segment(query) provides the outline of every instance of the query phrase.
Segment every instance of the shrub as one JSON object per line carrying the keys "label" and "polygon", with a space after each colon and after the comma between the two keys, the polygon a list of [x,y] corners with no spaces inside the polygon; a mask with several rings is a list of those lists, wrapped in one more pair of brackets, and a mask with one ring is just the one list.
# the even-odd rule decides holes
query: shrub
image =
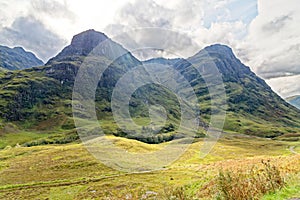
{"label": "shrub", "polygon": [[168,188],[164,188],[164,194],[162,198],[162,199],[167,200],[189,200],[193,199],[192,195],[188,194],[188,192],[183,188],[185,187],[166,187]]}
{"label": "shrub", "polygon": [[220,170],[217,180],[217,185],[218,195],[217,199],[236,200],[251,200],[258,199],[263,195],[271,192],[275,192],[277,189],[281,189],[285,184],[284,180],[280,173],[280,172],[276,166],[271,164],[270,161],[261,161],[262,167],[254,167],[246,172],[240,170],[236,172],[228,171],[224,172]]}
{"label": "shrub", "polygon": [[71,134],[63,135],[57,135],[53,137],[49,136],[49,137],[36,140],[24,143],[24,144],[21,145],[25,147],[37,146],[51,144],[65,144],[70,143],[76,141],[80,139],[77,133],[69,133]]}

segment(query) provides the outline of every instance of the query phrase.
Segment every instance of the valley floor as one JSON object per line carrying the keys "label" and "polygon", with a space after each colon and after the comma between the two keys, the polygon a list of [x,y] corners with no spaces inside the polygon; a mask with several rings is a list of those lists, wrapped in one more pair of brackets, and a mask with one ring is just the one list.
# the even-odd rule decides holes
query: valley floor
{"label": "valley floor", "polygon": [[[268,194],[262,199],[287,199],[300,196],[300,154],[300,142],[284,142],[232,134],[225,134],[218,142],[210,154],[202,160],[199,155],[199,151],[203,143],[202,139],[192,144],[188,150],[175,162],[162,170],[144,173],[126,173],[117,171],[107,167],[94,158],[85,148],[82,144],[48,145],[43,146],[6,148],[0,151],[0,199],[164,199],[168,199],[174,193],[180,193],[181,187],[185,194],[200,199],[216,199],[215,185],[217,176],[220,170],[236,171],[249,169],[254,165],[259,165],[263,159],[277,166],[287,183],[285,187],[274,194]],[[150,145],[122,138],[112,137],[111,139],[118,145],[129,151],[135,152],[152,149],[163,144]]]}

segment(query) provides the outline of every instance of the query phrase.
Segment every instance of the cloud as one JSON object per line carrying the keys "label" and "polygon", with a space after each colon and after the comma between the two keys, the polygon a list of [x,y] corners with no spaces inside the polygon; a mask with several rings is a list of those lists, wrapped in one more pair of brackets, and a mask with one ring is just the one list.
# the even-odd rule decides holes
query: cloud
{"label": "cloud", "polygon": [[[166,0],[147,0],[143,1],[131,0],[113,0],[110,2],[88,0],[84,2],[77,0],[28,0],[30,1],[14,0],[23,4],[23,11],[18,12],[17,17],[13,18],[12,12],[11,2],[3,0],[6,5],[5,19],[12,18],[14,19],[11,23],[1,24],[3,27],[10,28],[16,19],[22,17],[26,18],[30,16],[43,24],[45,28],[57,35],[69,41],[74,34],[90,28],[94,28],[101,31],[106,26],[107,35],[115,35],[120,33],[120,30],[124,31],[142,27],[159,27],[165,29],[177,30],[191,39],[189,40],[178,41],[178,44],[169,49],[176,50],[186,57],[195,53],[205,46],[217,42],[223,43],[231,45],[239,38],[244,37],[246,28],[246,22],[253,19],[256,8],[256,0],[245,0],[246,3],[238,3],[238,1],[228,0],[175,0],[171,2]],[[145,33],[139,36],[145,38],[145,46],[152,38],[152,41],[157,40],[160,44],[162,41],[158,36]],[[191,40],[196,41],[199,47],[191,51],[182,51],[191,45]],[[243,11],[251,11],[251,15],[244,15],[239,20],[239,12]],[[167,56],[164,51],[156,50],[153,55],[162,55]],[[172,34],[171,38],[177,38],[176,34]],[[141,38],[140,40],[134,42],[142,42]],[[62,45],[57,42],[57,46]],[[49,54],[48,56],[54,56]]]}
{"label": "cloud", "polygon": [[22,0],[15,0],[14,2],[6,0],[1,0],[0,5],[1,16],[0,17],[0,43],[9,46],[22,46],[26,49],[32,51],[40,58],[45,61],[56,54],[66,44],[67,40],[60,34],[63,31],[57,27],[70,28],[65,24],[72,24],[76,18],[76,15],[68,9],[68,6],[65,1],[53,0],[54,1],[46,0],[30,0],[26,1]]}
{"label": "cloud", "polygon": [[74,21],[76,17],[76,15],[68,8],[68,4],[65,2],[61,3],[57,1],[49,0],[31,0],[31,9],[38,15],[45,15],[58,18],[63,18],[67,19],[71,21]]}
{"label": "cloud", "polygon": [[43,24],[32,16],[26,17],[20,17],[16,19],[10,27],[4,27],[0,32],[0,43],[5,45],[12,46],[21,46],[31,51],[35,52],[38,57],[45,61],[51,56],[56,54],[62,46],[66,44],[66,41],[62,39],[57,35],[53,33],[49,30],[45,28]]}
{"label": "cloud", "polygon": [[[115,17],[114,23],[106,27],[105,31],[110,35],[117,35],[123,32],[131,32],[124,37],[116,39],[127,48],[131,50],[137,46],[141,47],[156,46],[155,42],[166,49],[172,52],[176,52],[180,55],[187,57],[191,56],[196,53],[202,48],[213,43],[221,43],[235,46],[241,38],[245,37],[247,33],[247,25],[242,20],[238,20],[237,13],[230,12],[237,6],[235,1],[224,0],[222,1],[216,0],[210,1],[204,0],[200,1],[192,0],[174,0],[171,5],[167,4],[165,0],[147,0],[143,1],[136,1],[125,4],[118,12]],[[171,31],[166,31],[169,36],[168,38],[163,37],[156,31],[144,31],[144,33],[132,31],[136,28],[142,27],[147,28],[149,27],[162,28],[162,30],[173,30]],[[174,57],[164,51],[158,50],[145,54],[135,55],[141,58],[161,56]],[[250,8],[255,10],[256,6],[253,0],[248,0],[249,4],[241,4],[245,10]],[[256,16],[249,16],[244,17],[245,21],[252,19]]]}
{"label": "cloud", "polygon": [[116,24],[120,24],[133,27],[153,27],[170,28],[170,19],[172,16],[172,11],[169,9],[159,5],[152,0],[147,0],[145,1],[136,1],[133,3],[129,3],[120,9],[118,13],[116,13],[115,22]]}
{"label": "cloud", "polygon": [[[100,31],[103,31],[104,27],[111,23],[116,10],[122,5],[129,1],[119,0],[102,1],[96,0],[22,0],[0,0],[0,39],[1,37],[0,43],[11,46],[22,45],[27,49],[33,51],[45,61],[52,57],[69,42],[71,41],[73,35],[74,35],[85,30],[93,28]],[[22,28],[19,22],[23,20],[27,26],[32,22],[33,28],[27,27],[28,30],[36,29],[31,35],[26,29]],[[44,47],[35,40],[35,36],[39,38],[40,43],[46,44]],[[39,30],[43,35],[38,36]],[[45,42],[49,39],[49,43]]]}
{"label": "cloud", "polygon": [[290,22],[291,18],[289,15],[285,15],[281,16],[277,18],[272,21],[266,23],[266,24],[262,26],[263,31],[266,32],[270,32],[270,34],[272,34],[278,32],[285,27],[285,26],[288,22],[289,20]]}
{"label": "cloud", "polygon": [[[132,53],[136,56],[143,60],[152,57],[173,57],[181,55],[187,57],[199,50],[199,47],[183,32],[177,31],[179,32],[173,31],[176,27],[175,26],[179,21],[183,21],[182,17],[188,13],[185,7],[176,11],[170,7],[163,6],[161,2],[157,2],[153,0],[149,0],[145,1],[137,1],[124,5],[118,12],[115,17],[114,23],[106,27],[105,32],[109,33],[107,35],[116,36],[112,38],[126,47],[131,51],[138,49],[140,50]],[[184,20],[187,22],[192,20],[189,20]],[[190,18],[192,16],[186,15]],[[173,1],[174,3],[179,1]],[[176,7],[178,5],[172,5]]]}
{"label": "cloud", "polygon": [[[275,91],[285,96],[296,91],[300,92],[299,88],[294,86],[295,90],[289,88],[296,84],[294,77],[299,77],[300,71],[300,19],[299,4],[298,0],[290,0],[288,4],[280,0],[269,1],[257,0],[247,0],[243,1],[229,0],[214,0],[210,1],[204,0],[200,1],[192,0],[176,0],[169,4],[164,0],[146,0],[144,1],[135,1],[128,3],[121,8],[116,15],[114,24],[107,28],[109,34],[115,35],[129,28],[142,27],[160,27],[166,29],[178,30],[187,34],[191,41],[185,40],[181,41],[177,47],[173,42],[171,48],[176,52],[181,52],[194,41],[198,44],[197,48],[201,48],[214,43],[222,43],[231,46],[239,58],[255,72],[260,76],[266,79],[270,79],[269,83]],[[146,32],[142,34],[131,34],[123,38],[120,42],[130,49],[137,46],[146,46],[148,41],[156,41],[162,43],[157,33]],[[161,51],[143,53],[138,56],[157,56],[162,55],[169,56]],[[180,55],[192,55],[201,49],[191,48]]]}
{"label": "cloud", "polygon": [[[137,56],[144,59],[154,56],[173,57],[175,52],[185,57],[191,56],[205,46],[215,43],[222,43],[231,46],[239,58],[257,74],[266,79],[270,79],[269,83],[279,94],[277,83],[282,87],[288,87],[292,86],[278,80],[294,80],[300,73],[300,25],[299,0],[291,0],[287,3],[281,0],[268,1],[264,0],[175,0],[171,1],[167,0],[112,0],[108,1],[88,0],[84,1],[80,0],[0,0],[0,41],[12,46],[20,45],[37,53],[44,60],[52,56],[65,45],[66,41],[70,41],[73,35],[90,28],[105,32],[109,37],[116,36],[115,39],[129,49],[135,49],[142,46],[162,46],[167,49],[140,50]],[[159,27],[163,29],[170,29],[169,36],[166,40],[154,31],[132,31],[142,27]],[[38,36],[39,32],[43,35]]]}
{"label": "cloud", "polygon": [[0,14],[1,12],[0,19],[0,27],[3,27],[11,25],[12,22],[17,18],[23,15],[27,15],[28,7],[29,7],[30,1],[17,0],[13,1],[7,0],[1,0],[0,3]]}
{"label": "cloud", "polygon": [[[77,14],[71,10],[69,5],[67,1],[63,0],[29,0],[30,4],[28,10],[28,16],[32,16],[43,23],[45,27],[50,30],[54,33],[65,39],[70,40],[74,34],[78,33],[74,30],[77,24],[78,18]],[[83,31],[82,29],[77,31]]]}
{"label": "cloud", "polygon": [[295,75],[293,76],[281,77],[269,79],[266,81],[270,86],[271,84],[272,89],[276,91],[284,98],[291,97],[289,96],[299,95],[300,87],[299,81],[300,79],[300,75]]}
{"label": "cloud", "polygon": [[254,19],[249,28],[249,34],[245,43],[244,49],[248,49],[247,52],[249,63],[258,74],[265,78],[269,78],[282,76],[286,76],[286,74],[296,74],[300,73],[300,31],[300,14],[298,10],[299,1],[295,0],[292,0],[287,3],[279,0],[275,0],[270,3],[270,2],[259,0],[259,15]]}
{"label": "cloud", "polygon": [[188,57],[194,53],[194,52],[199,51],[199,46],[188,36],[186,34],[175,31],[169,29],[159,28],[150,28],[129,29],[121,30],[124,32],[118,32],[112,39],[120,43],[132,53],[140,59],[144,60],[155,57],[166,57],[170,58],[179,57]]}

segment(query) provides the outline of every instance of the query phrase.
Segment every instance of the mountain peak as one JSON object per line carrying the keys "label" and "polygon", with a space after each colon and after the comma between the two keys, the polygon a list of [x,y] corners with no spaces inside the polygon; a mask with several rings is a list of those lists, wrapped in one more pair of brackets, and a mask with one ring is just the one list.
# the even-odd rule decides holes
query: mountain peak
{"label": "mountain peak", "polygon": [[208,54],[213,55],[211,54],[216,55],[216,54],[221,56],[224,57],[224,56],[228,58],[232,59],[236,58],[232,50],[229,46],[221,44],[214,44],[209,46],[208,46],[203,49],[204,50],[199,51],[196,55]]}
{"label": "mountain peak", "polygon": [[[217,67],[219,71],[223,76],[223,78],[226,78],[238,80],[239,79],[250,75],[256,78],[258,77],[251,71],[249,67],[244,65],[234,54],[231,48],[228,46],[220,44],[213,44],[215,45],[208,46],[201,50],[196,54],[188,59],[191,63],[202,63],[202,67],[206,66],[204,60],[208,66],[212,63]],[[264,82],[264,81],[260,79],[256,79],[260,82]]]}
{"label": "mountain peak", "polygon": [[78,47],[79,46],[83,48],[84,50],[84,48],[88,49],[93,48],[101,42],[109,38],[104,34],[105,33],[95,31],[94,29],[89,29],[89,30],[82,32],[74,36],[72,40],[71,45]]}
{"label": "mountain peak", "polygon": [[217,43],[215,44],[210,45],[206,47],[204,48],[206,49],[224,49],[231,50],[231,49],[228,45]]}
{"label": "mountain peak", "polygon": [[27,52],[21,47],[15,47],[12,49],[20,52]]}
{"label": "mountain peak", "polygon": [[49,60],[47,64],[51,63],[55,60],[60,60],[67,57],[82,56],[86,56],[97,46],[102,42],[108,39],[109,39],[104,33],[96,31],[94,29],[90,29],[73,36],[73,37],[70,45],[65,48],[55,57]]}
{"label": "mountain peak", "polygon": [[209,46],[208,46],[204,48],[205,50],[209,52],[213,52],[217,51],[218,52],[223,52],[221,51],[228,53],[232,53],[232,50],[229,46],[221,44],[214,44]]}

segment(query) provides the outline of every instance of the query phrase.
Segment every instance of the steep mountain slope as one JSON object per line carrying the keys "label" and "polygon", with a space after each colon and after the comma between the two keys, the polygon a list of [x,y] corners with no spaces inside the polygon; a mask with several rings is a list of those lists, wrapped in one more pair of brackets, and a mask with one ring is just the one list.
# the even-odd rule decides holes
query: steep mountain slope
{"label": "steep mountain slope", "polygon": [[260,124],[271,122],[278,125],[274,130],[276,133],[276,128],[280,128],[282,126],[295,126],[299,127],[299,111],[295,109],[288,104],[274,92],[272,90],[265,82],[265,81],[258,77],[247,67],[240,62],[234,55],[231,49],[226,46],[218,45],[214,45],[204,49],[206,53],[203,55],[202,51],[190,58],[190,59],[193,64],[195,59],[204,60],[207,52],[211,60],[213,58],[216,65],[222,75],[225,86],[228,99],[228,111],[241,116],[246,116],[246,118],[255,121]]}
{"label": "steep mountain slope", "polygon": [[[210,96],[204,80],[193,66],[202,71],[209,71],[209,67],[212,61],[221,73],[225,85],[228,106],[225,127],[226,131],[250,134],[265,137],[274,137],[289,133],[299,132],[300,124],[300,112],[276,95],[266,83],[252,72],[235,57],[230,48],[222,45],[214,45],[206,48],[188,59],[176,59],[166,60],[162,58],[141,62],[125,49],[102,33],[92,30],[88,30],[73,37],[71,44],[65,48],[55,57],[49,60],[45,66],[32,68],[14,72],[0,72],[0,115],[2,123],[11,122],[24,129],[30,128],[36,130],[70,130],[74,128],[74,123],[72,117],[72,96],[74,81],[79,69],[89,53],[93,53],[92,61],[96,63],[100,68],[109,64],[98,84],[95,97],[97,115],[103,125],[105,133],[128,137],[113,121],[110,101],[112,93],[116,83],[123,75],[136,67],[143,68],[141,64],[166,64],[173,67],[189,81],[198,97],[202,123],[205,127],[210,121],[210,113],[217,111],[211,107]],[[154,105],[159,104],[165,107],[169,121],[163,129],[163,133],[174,133],[180,116],[180,108],[176,96],[166,88],[154,84],[144,86],[135,91],[129,103],[131,115],[137,123],[146,124],[149,114],[147,105]],[[99,49],[93,49],[103,41],[107,42]],[[115,52],[123,55],[114,60]],[[162,139],[158,142],[169,140],[173,137]],[[164,73],[167,79],[169,73]],[[148,74],[146,68],[144,74]],[[154,142],[147,139],[146,142]],[[139,74],[134,74],[133,78]]]}
{"label": "steep mountain slope", "polygon": [[17,47],[11,48],[4,46],[0,46],[0,67],[10,70],[19,70],[33,67],[38,66],[42,66],[44,63],[36,57],[33,53],[25,51],[22,47]]}
{"label": "steep mountain slope", "polygon": [[207,47],[188,59],[168,59],[158,58],[143,62],[146,63],[155,63],[162,64],[167,63],[173,65],[176,70],[180,71],[193,86],[200,102],[200,108],[202,115],[202,119],[209,124],[210,114],[212,111],[212,107],[210,103],[210,95],[205,82],[197,71],[209,71],[209,66],[214,65],[221,74],[226,91],[227,101],[227,116],[225,126],[225,130],[267,137],[274,137],[282,135],[291,128],[299,127],[300,121],[299,119],[300,115],[299,111],[287,103],[276,94],[272,90],[264,81],[253,73],[250,68],[242,64],[235,56],[230,48],[226,46],[217,44]]}
{"label": "steep mountain slope", "polygon": [[300,95],[295,95],[297,96],[293,96],[286,99],[288,102],[297,108],[300,109]]}

